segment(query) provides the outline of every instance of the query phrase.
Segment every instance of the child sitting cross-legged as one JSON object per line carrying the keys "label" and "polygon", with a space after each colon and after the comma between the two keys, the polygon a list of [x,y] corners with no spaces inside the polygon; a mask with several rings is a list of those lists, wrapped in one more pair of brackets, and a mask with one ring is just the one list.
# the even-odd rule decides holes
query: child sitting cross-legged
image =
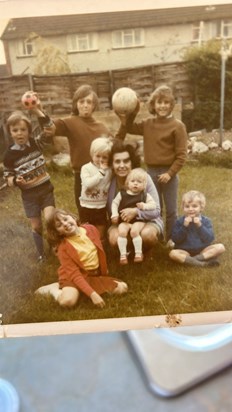
{"label": "child sitting cross-legged", "polygon": [[184,215],[177,219],[172,231],[172,239],[175,244],[174,249],[169,253],[169,257],[173,260],[186,265],[202,267],[220,265],[216,258],[225,251],[224,245],[220,243],[216,244],[212,244],[214,239],[214,235],[211,220],[207,217],[201,214],[205,207],[206,201],[204,194],[198,191],[193,190],[184,194],[182,200],[182,206]]}
{"label": "child sitting cross-legged", "polygon": [[105,303],[101,296],[103,293],[120,294],[126,293],[128,288],[127,284],[115,278],[109,277],[106,260],[106,256],[101,243],[99,233],[95,226],[88,224],[79,225],[76,218],[73,214],[60,209],[55,210],[47,225],[47,229],[48,239],[51,245],[55,248],[60,264],[58,271],[58,280],[60,281],[38,288],[36,294],[51,294],[61,306],[68,307],[74,306],[77,302],[81,292],[90,298],[93,304],[101,308],[105,306]]}

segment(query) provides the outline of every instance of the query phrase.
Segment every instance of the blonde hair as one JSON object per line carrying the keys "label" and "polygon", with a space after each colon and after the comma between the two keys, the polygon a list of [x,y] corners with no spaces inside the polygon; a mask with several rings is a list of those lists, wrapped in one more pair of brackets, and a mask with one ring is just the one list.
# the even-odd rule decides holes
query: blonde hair
{"label": "blonde hair", "polygon": [[169,100],[171,104],[171,111],[172,111],[175,105],[175,98],[173,94],[172,90],[169,86],[163,85],[161,85],[154,90],[149,99],[148,104],[148,109],[151,114],[156,114],[154,107],[154,104],[156,100],[165,99],[165,100]]}
{"label": "blonde hair", "polygon": [[125,182],[125,187],[128,188],[128,185],[131,179],[136,178],[140,178],[143,182],[144,186],[143,187],[143,191],[146,187],[147,183],[147,174],[145,170],[141,168],[134,168],[136,169],[132,169],[127,176]]}
{"label": "blonde hair", "polygon": [[182,207],[184,207],[184,204],[191,202],[197,199],[199,201],[202,210],[205,208],[206,204],[206,200],[205,196],[202,192],[194,190],[192,190],[190,191],[185,193],[182,198]]}
{"label": "blonde hair", "polygon": [[111,139],[107,137],[98,137],[92,141],[90,148],[90,155],[92,158],[94,154],[101,153],[110,153],[113,143]]}

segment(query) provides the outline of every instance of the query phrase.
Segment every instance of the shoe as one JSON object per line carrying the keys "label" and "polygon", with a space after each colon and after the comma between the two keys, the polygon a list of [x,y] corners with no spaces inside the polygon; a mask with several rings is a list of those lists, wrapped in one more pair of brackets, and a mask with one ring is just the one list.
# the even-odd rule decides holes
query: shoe
{"label": "shoe", "polygon": [[220,265],[219,261],[217,259],[213,258],[212,258],[207,261],[206,262],[206,266],[215,267]]}
{"label": "shoe", "polygon": [[127,256],[120,256],[120,265],[124,265],[128,264],[128,261]]}
{"label": "shoe", "polygon": [[144,257],[142,253],[140,254],[136,254],[134,258],[134,263],[139,263],[143,261],[144,259]]}
{"label": "shoe", "polygon": [[56,283],[49,284],[44,286],[42,286],[35,291],[35,294],[43,294],[41,295],[51,294],[52,291],[57,290],[59,289],[59,285],[58,282],[54,282]]}

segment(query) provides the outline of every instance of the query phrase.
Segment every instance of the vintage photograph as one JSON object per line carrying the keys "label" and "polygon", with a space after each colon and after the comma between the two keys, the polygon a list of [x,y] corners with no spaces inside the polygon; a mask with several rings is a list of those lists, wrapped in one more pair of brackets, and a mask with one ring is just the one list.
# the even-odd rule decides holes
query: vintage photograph
{"label": "vintage photograph", "polygon": [[231,201],[232,161],[232,10],[230,2],[225,0],[197,1],[137,1],[126,0],[99,5],[94,1],[68,1],[41,0],[39,5],[29,0],[0,0],[0,222],[1,244],[0,292],[1,337],[121,330],[227,323],[232,322],[232,265],[231,246],[232,238]]}

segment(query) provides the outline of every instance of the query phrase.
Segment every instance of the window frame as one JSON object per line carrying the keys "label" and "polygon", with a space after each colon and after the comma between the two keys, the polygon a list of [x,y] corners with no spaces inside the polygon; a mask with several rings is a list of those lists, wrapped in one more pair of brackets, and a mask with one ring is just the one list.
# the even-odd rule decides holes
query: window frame
{"label": "window frame", "polygon": [[[95,32],[88,32],[86,33],[77,33],[67,34],[66,39],[67,49],[67,53],[83,53],[95,51],[98,51],[98,34]],[[88,48],[80,48],[80,42],[86,41],[87,47]]]}
{"label": "window frame", "polygon": [[[112,36],[111,34],[112,42],[112,49],[122,49],[131,48],[144,47],[144,29],[142,28],[130,28],[128,29],[124,29],[116,30],[112,31]],[[116,35],[120,35],[121,39],[120,37],[121,44],[117,43],[115,40],[115,36],[118,36]],[[126,44],[126,40],[129,36],[133,39],[132,40],[131,44]],[[139,34],[140,40],[138,43],[136,40],[136,30]]]}
{"label": "window frame", "polygon": [[[17,42],[17,57],[34,57],[35,55],[35,45],[33,41],[29,39],[19,39]],[[30,51],[29,49],[30,47]]]}

